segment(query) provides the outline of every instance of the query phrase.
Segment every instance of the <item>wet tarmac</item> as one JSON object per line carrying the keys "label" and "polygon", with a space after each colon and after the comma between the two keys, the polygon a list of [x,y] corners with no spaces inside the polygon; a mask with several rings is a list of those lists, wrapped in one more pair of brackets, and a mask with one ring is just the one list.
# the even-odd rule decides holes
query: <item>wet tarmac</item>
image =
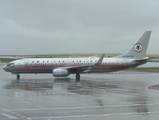
{"label": "wet tarmac", "polygon": [[[74,75],[71,75],[67,78],[55,78],[50,74],[44,74],[34,75],[28,74],[21,75],[21,79],[18,83],[15,76],[0,69],[0,120],[13,120],[11,119],[20,120],[86,120],[118,120],[128,119],[131,120],[154,120],[159,118],[159,93],[158,89],[159,85],[159,73],[149,73],[127,72],[123,71],[109,74],[87,74],[81,75],[81,83],[76,83]],[[0,68],[2,67],[3,63],[0,63]]]}

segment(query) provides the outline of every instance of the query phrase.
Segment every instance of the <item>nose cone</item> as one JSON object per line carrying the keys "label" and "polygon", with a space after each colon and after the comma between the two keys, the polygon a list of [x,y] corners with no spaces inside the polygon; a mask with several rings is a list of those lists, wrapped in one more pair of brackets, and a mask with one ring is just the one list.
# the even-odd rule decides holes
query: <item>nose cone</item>
{"label": "nose cone", "polygon": [[1,68],[6,71],[7,69],[6,65]]}

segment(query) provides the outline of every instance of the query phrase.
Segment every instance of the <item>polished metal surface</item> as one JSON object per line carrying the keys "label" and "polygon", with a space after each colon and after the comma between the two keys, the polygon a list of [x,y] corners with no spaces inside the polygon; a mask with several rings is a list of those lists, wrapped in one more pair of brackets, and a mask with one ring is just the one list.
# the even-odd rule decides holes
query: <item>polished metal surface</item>
{"label": "polished metal surface", "polygon": [[[159,91],[156,89],[151,89],[151,85],[152,86],[158,87],[159,81],[159,73],[149,73],[127,72],[123,71],[109,74],[85,74],[81,75],[81,82],[76,83],[74,76],[75,75],[71,75],[67,78],[53,78],[52,74],[34,75],[27,74],[21,75],[21,80],[17,81],[15,76],[4,71],[0,68],[0,120],[13,120],[11,119],[20,120],[85,120],[83,119],[90,120],[121,120],[125,119],[134,120],[154,120],[159,118]],[[0,63],[1,68],[5,64]]]}

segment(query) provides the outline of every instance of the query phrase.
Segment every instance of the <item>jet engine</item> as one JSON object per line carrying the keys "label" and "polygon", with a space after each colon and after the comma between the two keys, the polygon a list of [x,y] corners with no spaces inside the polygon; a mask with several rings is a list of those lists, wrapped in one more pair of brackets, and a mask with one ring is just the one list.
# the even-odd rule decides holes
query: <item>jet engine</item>
{"label": "jet engine", "polygon": [[53,69],[53,76],[58,77],[65,77],[69,75],[69,74],[68,70],[59,68],[55,69]]}

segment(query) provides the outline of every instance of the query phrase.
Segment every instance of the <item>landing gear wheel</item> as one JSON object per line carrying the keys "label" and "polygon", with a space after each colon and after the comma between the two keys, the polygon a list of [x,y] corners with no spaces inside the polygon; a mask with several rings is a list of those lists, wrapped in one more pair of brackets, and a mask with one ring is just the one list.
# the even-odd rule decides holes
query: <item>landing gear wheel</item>
{"label": "landing gear wheel", "polygon": [[76,75],[76,82],[80,82],[80,74],[78,72]]}
{"label": "landing gear wheel", "polygon": [[18,73],[17,78],[17,80],[20,80],[20,75]]}
{"label": "landing gear wheel", "polygon": [[78,72],[76,75],[76,79],[80,79],[80,74]]}

